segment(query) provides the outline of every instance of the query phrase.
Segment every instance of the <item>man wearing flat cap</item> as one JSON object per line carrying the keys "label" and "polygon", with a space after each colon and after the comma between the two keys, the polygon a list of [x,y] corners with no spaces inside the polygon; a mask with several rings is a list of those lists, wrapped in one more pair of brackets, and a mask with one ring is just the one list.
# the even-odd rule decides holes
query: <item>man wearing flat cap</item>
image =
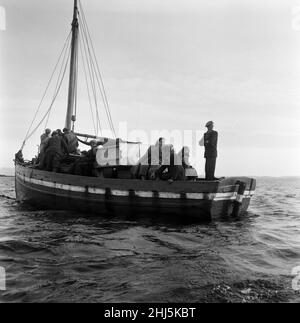
{"label": "man wearing flat cap", "polygon": [[208,121],[210,122],[207,122],[206,126],[208,130],[204,135],[204,136],[205,157],[206,161],[205,168],[206,180],[215,180],[215,175],[214,177],[215,172],[217,153],[218,132],[213,130],[214,126],[214,125],[213,121]]}
{"label": "man wearing flat cap", "polygon": [[45,129],[44,135],[43,133],[40,138],[41,140],[40,145],[39,149],[40,147],[40,153],[42,154],[44,151],[44,149],[48,141],[51,137],[51,129]]}

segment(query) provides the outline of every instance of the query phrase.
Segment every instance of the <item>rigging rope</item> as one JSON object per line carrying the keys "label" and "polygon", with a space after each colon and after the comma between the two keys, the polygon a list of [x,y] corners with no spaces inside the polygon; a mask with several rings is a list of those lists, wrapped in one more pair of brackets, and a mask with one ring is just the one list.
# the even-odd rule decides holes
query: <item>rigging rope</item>
{"label": "rigging rope", "polygon": [[[83,67],[86,83],[88,95],[89,102],[90,108],[93,124],[94,130],[94,134],[97,135],[97,133],[95,121],[94,116],[93,109],[90,92],[88,79],[86,69],[84,58],[84,56],[81,42],[81,38],[79,36],[79,46],[81,54],[81,56]],[[80,33],[79,34],[80,36]]]}
{"label": "rigging rope", "polygon": [[[60,91],[66,72],[69,60],[70,60],[70,55],[71,53],[69,51],[68,59],[66,63],[62,77],[59,83],[59,87],[58,87],[56,92],[53,98],[49,108],[46,113],[42,119],[30,134],[28,134],[24,142],[25,143],[29,138],[33,136],[33,135],[39,128],[46,118],[47,116],[50,112],[57,97]],[[21,150],[24,148],[23,146]]]}
{"label": "rigging rope", "polygon": [[[82,22],[83,29],[83,37],[84,49],[86,56],[87,63],[89,72],[90,79],[92,87],[94,98],[95,104],[95,108],[97,119],[97,134],[99,133],[99,129],[102,134],[102,132],[100,118],[100,112],[97,101],[97,94],[95,82],[95,71],[93,68],[92,62],[89,54],[90,52],[89,46],[87,41],[84,29],[83,23]],[[80,16],[79,16],[81,23],[82,21]]]}
{"label": "rigging rope", "polygon": [[[91,36],[82,5],[80,0],[79,1],[79,5],[82,16],[78,10],[78,14],[81,27],[79,31],[78,38],[82,59],[84,66],[84,71],[87,85],[88,93],[94,128],[95,132],[100,132],[102,136],[102,129],[100,119],[100,112],[98,104],[97,93],[96,89],[97,85],[101,95],[107,118],[110,128],[116,139],[116,134],[108,101],[103,80],[95,52]],[[41,125],[46,119],[45,128],[47,127],[52,109],[55,101],[60,91],[64,79],[71,54],[71,48],[70,43],[71,41],[72,29],[67,37],[62,50],[59,56],[59,58],[55,66],[34,116],[34,117],[27,131],[21,150],[23,150],[27,140],[32,137],[34,133],[38,130]],[[51,84],[60,62],[61,62],[58,78],[51,103],[49,108],[46,112],[42,119],[32,131],[32,129],[45,98]],[[76,78],[75,87],[75,117],[77,114],[77,107],[78,99],[77,95],[78,81],[78,67],[79,53],[77,50],[75,61],[75,74]],[[94,117],[91,97],[89,87],[89,80],[90,82],[92,91],[94,96],[95,108],[97,118],[97,122],[95,122]],[[83,46],[81,45],[80,38],[80,34],[82,40]],[[85,59],[86,61],[86,67],[85,64]],[[69,54],[67,54],[69,49]]]}
{"label": "rigging rope", "polygon": [[87,22],[85,16],[84,10],[80,0],[79,0],[79,4],[81,12],[82,12],[83,24],[83,28],[85,35],[87,38],[87,42],[91,44],[91,46],[93,57],[90,52],[90,56],[91,60],[93,67],[98,71],[99,77],[96,72],[96,75],[97,81],[103,100],[106,112],[111,129],[112,130],[115,137],[116,137],[116,134],[112,118],[108,101],[106,93],[102,76],[97,59],[94,48],[91,36]]}
{"label": "rigging rope", "polygon": [[[67,55],[70,48],[70,37],[69,39],[69,44],[65,49],[64,55],[61,66],[57,81],[54,92],[53,97],[54,99],[56,93],[59,86],[59,84],[64,68],[67,63],[68,57]],[[50,110],[47,117],[44,129],[46,129],[48,124],[51,113],[51,110]]]}
{"label": "rigging rope", "polygon": [[26,142],[29,138],[29,133],[36,119],[41,107],[45,97],[47,93],[53,78],[57,68],[65,50],[65,48],[69,48],[68,47],[67,45],[71,37],[71,32],[70,32],[64,44],[63,48],[61,52],[58,60],[51,75],[50,79],[47,84],[46,88],[44,92],[41,100],[36,111],[33,119],[28,129],[23,142],[22,146],[20,150],[23,150],[24,146],[25,146]]}
{"label": "rigging rope", "polygon": [[[99,128],[101,133],[102,133],[102,131],[100,119],[100,114],[98,105],[97,94],[95,83],[95,75],[94,77],[95,72],[92,66],[91,61],[89,58],[90,57],[88,54],[88,44],[86,43],[86,39],[84,33],[84,29],[83,32],[82,38],[83,42],[83,46],[85,54],[86,61],[87,63],[88,71],[90,78],[91,85],[93,93],[95,104],[95,108],[97,120],[97,135],[99,132]],[[81,22],[81,18],[79,16],[79,18]]]}
{"label": "rigging rope", "polygon": [[[74,125],[77,118],[77,110],[78,94],[78,62],[78,51],[76,51],[75,64],[75,96],[75,107],[74,111],[75,119],[73,122],[73,132],[74,130]],[[78,33],[78,38],[79,36],[79,31]],[[79,43],[79,38],[78,41]],[[72,117],[73,119],[73,116]]]}
{"label": "rigging rope", "polygon": [[95,81],[95,76],[96,78],[97,83],[102,99],[103,103],[106,113],[108,122],[111,129],[114,134],[115,134],[113,124],[109,114],[109,108],[107,107],[107,103],[106,103],[104,94],[99,82],[99,78],[96,70],[95,65],[89,44],[89,41],[87,35],[86,28],[84,27],[84,23],[82,22],[84,34],[84,38],[87,49],[88,55],[89,56],[90,68],[92,72],[93,82],[94,85]]}

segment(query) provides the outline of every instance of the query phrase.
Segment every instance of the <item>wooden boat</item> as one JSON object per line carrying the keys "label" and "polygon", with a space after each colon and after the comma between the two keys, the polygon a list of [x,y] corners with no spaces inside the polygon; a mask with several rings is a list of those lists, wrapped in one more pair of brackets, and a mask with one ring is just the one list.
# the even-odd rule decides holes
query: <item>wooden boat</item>
{"label": "wooden boat", "polygon": [[[247,211],[251,198],[254,193],[256,185],[255,178],[237,177],[223,178],[219,180],[207,181],[199,178],[191,180],[170,182],[166,181],[144,180],[125,178],[108,178],[72,175],[65,173],[55,173],[36,169],[32,163],[25,164],[16,158],[15,165],[16,196],[18,201],[29,203],[38,207],[50,209],[69,209],[78,210],[91,214],[112,213],[110,212],[136,214],[149,212],[151,214],[170,214],[184,217],[191,216],[202,219],[210,219],[227,216],[237,216]],[[76,69],[78,52],[78,28],[79,23],[78,16],[78,1],[74,0],[74,14],[72,26],[68,107],[66,117],[66,128],[71,129],[73,123],[74,130],[74,112],[76,96],[77,73]],[[117,162],[116,169],[121,167]]]}

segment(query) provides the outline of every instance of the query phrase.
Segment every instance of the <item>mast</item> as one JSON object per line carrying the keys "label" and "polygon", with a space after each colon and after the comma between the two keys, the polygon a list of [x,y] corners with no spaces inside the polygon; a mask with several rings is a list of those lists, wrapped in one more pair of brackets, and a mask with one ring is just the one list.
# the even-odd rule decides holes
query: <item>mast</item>
{"label": "mast", "polygon": [[77,68],[78,46],[78,35],[79,31],[78,18],[78,0],[74,0],[74,9],[72,25],[72,34],[71,51],[70,74],[69,80],[68,103],[67,112],[66,117],[65,128],[71,130],[72,125],[72,121],[76,121],[73,118],[76,96],[77,72]]}

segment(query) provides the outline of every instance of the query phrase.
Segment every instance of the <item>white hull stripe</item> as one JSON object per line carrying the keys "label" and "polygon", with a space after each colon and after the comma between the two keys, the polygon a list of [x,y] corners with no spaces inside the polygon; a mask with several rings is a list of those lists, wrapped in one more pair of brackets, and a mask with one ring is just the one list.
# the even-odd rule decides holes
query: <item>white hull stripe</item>
{"label": "white hull stripe", "polygon": [[[41,180],[36,179],[28,177],[17,172],[17,177],[25,182],[30,183],[37,185],[66,191],[70,191],[80,193],[87,193],[99,195],[105,195],[107,190],[99,188],[78,186],[63,184]],[[193,200],[212,200],[216,201],[229,200],[238,200],[238,202],[241,202],[243,198],[248,198],[253,197],[254,191],[245,191],[243,196],[238,195],[237,192],[217,193],[186,193],[186,199]],[[166,192],[158,192],[158,197],[162,199],[182,199],[182,195],[178,193]],[[134,191],[134,195],[138,197],[145,198],[153,198],[155,193],[151,191]],[[130,192],[123,190],[111,190],[111,196],[130,197]]]}

